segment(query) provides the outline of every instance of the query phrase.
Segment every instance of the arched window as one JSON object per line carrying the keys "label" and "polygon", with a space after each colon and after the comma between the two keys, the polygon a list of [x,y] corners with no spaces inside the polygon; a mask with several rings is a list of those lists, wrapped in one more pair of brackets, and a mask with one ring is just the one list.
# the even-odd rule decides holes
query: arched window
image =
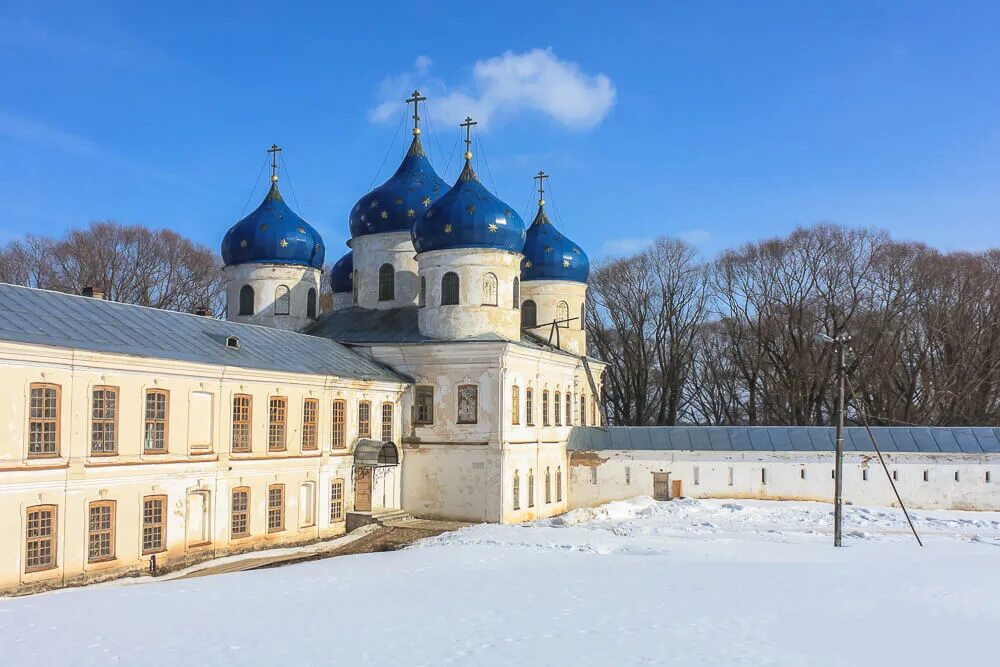
{"label": "arched window", "polygon": [[586,416],[587,412],[586,405],[586,395],[581,393],[580,400],[580,424],[586,426]]}
{"label": "arched window", "polygon": [[534,507],[534,476],[533,469],[529,469],[528,477],[527,481],[528,487],[528,508]]}
{"label": "arched window", "polygon": [[498,283],[496,275],[492,273],[487,273],[483,276],[482,295],[482,305],[498,306]]}
{"label": "arched window", "polygon": [[549,400],[549,394],[548,390],[543,390],[542,395],[542,426],[550,426]]}
{"label": "arched window", "polygon": [[420,282],[418,298],[418,307],[424,307],[426,303],[426,278],[423,276],[420,277]]}
{"label": "arched window", "polygon": [[520,285],[519,278],[515,277],[513,283],[513,293],[512,304],[514,309],[519,309],[520,305]]}
{"label": "arched window", "polygon": [[545,477],[544,481],[545,485],[545,500],[546,504],[550,504],[552,502],[551,493],[551,482],[550,469],[547,467],[545,471]]}
{"label": "arched window", "polygon": [[521,311],[521,324],[522,328],[534,328],[537,324],[537,308],[535,302],[531,300],[527,300],[523,304]]}
{"label": "arched window", "polygon": [[582,302],[580,308],[580,329],[583,330],[585,329],[585,325],[586,319],[585,321],[586,307],[585,302]]}
{"label": "arched window", "polygon": [[529,426],[534,426],[533,399],[533,389],[529,386],[525,391],[525,423]]}
{"label": "arched window", "polygon": [[561,466],[557,468],[555,479],[556,493],[556,502],[562,502],[562,481]]}
{"label": "arched window", "polygon": [[559,391],[554,392],[553,406],[554,422],[555,426],[561,426],[561,395]]}
{"label": "arched window", "polygon": [[459,276],[453,272],[443,274],[441,286],[441,305],[459,305]]}
{"label": "arched window", "polygon": [[281,285],[276,288],[275,294],[274,311],[274,315],[290,315],[290,292],[288,286]]}
{"label": "arched window", "polygon": [[513,510],[520,510],[520,485],[519,474],[518,470],[515,470],[513,476]]}
{"label": "arched window", "polygon": [[569,309],[568,305],[565,301],[561,301],[556,304],[555,319],[559,322],[558,326],[563,327],[568,327],[569,323],[565,321],[569,319]]}
{"label": "arched window", "polygon": [[316,319],[317,315],[317,297],[315,288],[310,288],[307,294],[307,317]]}
{"label": "arched window", "polygon": [[354,305],[357,305],[359,300],[359,274],[357,270],[352,271],[352,301]]}
{"label": "arched window", "polygon": [[253,315],[255,311],[255,296],[253,287],[249,285],[244,285],[241,289],[239,295],[239,315]]}
{"label": "arched window", "polygon": [[567,392],[565,398],[565,426],[572,426],[572,394],[569,392]]}
{"label": "arched window", "polygon": [[511,421],[512,425],[520,425],[520,391],[518,385],[512,385],[511,406],[511,414],[512,416]]}
{"label": "arched window", "polygon": [[378,301],[389,301],[394,300],[395,296],[394,289],[394,269],[392,265],[387,263],[382,265],[379,270],[379,292]]}

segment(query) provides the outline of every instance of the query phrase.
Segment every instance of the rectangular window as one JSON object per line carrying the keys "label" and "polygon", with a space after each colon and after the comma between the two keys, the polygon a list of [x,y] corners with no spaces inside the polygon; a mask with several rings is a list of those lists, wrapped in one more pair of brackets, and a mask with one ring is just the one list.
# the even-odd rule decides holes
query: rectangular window
{"label": "rectangular window", "polygon": [[520,425],[520,391],[517,385],[512,385],[511,402],[511,421],[512,425]]}
{"label": "rectangular window", "polygon": [[370,438],[371,434],[371,405],[370,401],[360,401],[358,407],[358,437]]}
{"label": "rectangular window", "polygon": [[929,471],[924,469],[923,474],[923,481],[925,482],[929,482]]}
{"label": "rectangular window", "polygon": [[582,393],[579,400],[580,410],[580,425],[585,427],[586,423],[586,395]]}
{"label": "rectangular window", "polygon": [[393,403],[389,402],[383,402],[382,407],[382,423],[381,436],[383,442],[388,442],[393,440]]}
{"label": "rectangular window", "polygon": [[806,478],[806,471],[803,467],[801,470],[800,468],[800,479],[805,480]]}
{"label": "rectangular window", "polygon": [[591,484],[596,485],[598,481],[597,469],[595,465],[590,468]]}
{"label": "rectangular window", "polygon": [[520,510],[520,480],[518,471],[516,469],[513,476],[512,491],[512,502],[513,510]]}
{"label": "rectangular window", "polygon": [[117,453],[117,408],[118,388],[109,386],[96,386],[92,392],[91,427],[91,455],[113,455]]}
{"label": "rectangular window", "polygon": [[898,476],[898,470],[894,470],[893,469],[892,474],[893,481],[898,481],[899,477]]}
{"label": "rectangular window", "polygon": [[44,570],[56,567],[56,540],[55,536],[57,509],[55,505],[41,505],[27,508],[26,525],[26,541],[25,572],[31,572]]}
{"label": "rectangular window", "polygon": [[561,426],[561,395],[558,391],[554,393],[553,402],[553,406],[554,426]]}
{"label": "rectangular window", "polygon": [[991,471],[986,471],[985,474],[985,482],[987,483],[991,483]]}
{"label": "rectangular window", "polygon": [[631,471],[630,466],[625,466],[625,484],[630,486],[631,482]]}
{"label": "rectangular window", "polygon": [[332,480],[331,486],[330,507],[330,522],[335,523],[344,520],[344,480],[340,479]]}
{"label": "rectangular window", "polygon": [[60,393],[61,389],[59,385],[35,383],[30,386],[29,421],[29,438],[28,457],[50,457],[59,455],[60,435],[59,421],[60,403]]}
{"label": "rectangular window", "polygon": [[165,550],[165,512],[166,496],[148,496],[143,498],[142,531],[142,551],[143,555],[159,552]]}
{"label": "rectangular window", "polygon": [[734,467],[730,466],[728,469],[728,485],[733,487],[734,483]]}
{"label": "rectangular window", "polygon": [[96,501],[89,503],[88,541],[88,562],[93,563],[115,559],[115,533],[114,529],[115,515],[115,501]]}
{"label": "rectangular window", "polygon": [[458,388],[458,396],[457,423],[462,424],[476,424],[478,421],[478,385],[460,385]]}
{"label": "rectangular window", "polygon": [[269,402],[268,451],[284,451],[286,447],[287,403],[287,397],[277,397],[271,396]]}
{"label": "rectangular window", "polygon": [[237,538],[249,536],[250,532],[250,509],[249,501],[250,491],[249,487],[237,487],[232,491],[231,512],[231,538]]}
{"label": "rectangular window", "polygon": [[276,484],[268,486],[268,504],[267,527],[268,533],[284,531],[284,484]]}
{"label": "rectangular window", "polygon": [[233,396],[232,415],[232,452],[251,452],[251,433],[252,399],[250,395],[238,394]]}
{"label": "rectangular window", "polygon": [[433,387],[429,386],[418,386],[415,390],[415,400],[414,423],[418,424],[427,425],[433,424]]}
{"label": "rectangular window", "polygon": [[339,399],[332,402],[332,424],[331,447],[334,449],[341,449],[346,447],[346,405],[344,400]]}
{"label": "rectangular window", "polygon": [[565,426],[572,426],[572,404],[572,393],[567,392],[565,399]]}
{"label": "rectangular window", "polygon": [[535,483],[533,469],[529,469],[527,480],[528,487],[527,492],[528,497],[527,502],[528,509],[535,506]]}
{"label": "rectangular window", "polygon": [[763,484],[767,484],[767,473],[766,468],[762,468],[761,471],[761,483]]}
{"label": "rectangular window", "polygon": [[167,449],[168,392],[164,390],[147,390],[145,397],[145,416],[143,449],[145,453],[165,453]]}
{"label": "rectangular window", "polygon": [[529,387],[526,389],[525,398],[525,415],[526,425],[530,426],[534,426],[533,399],[533,389]]}
{"label": "rectangular window", "polygon": [[561,467],[557,467],[555,482],[556,486],[556,502],[562,502],[563,497],[562,490],[562,478]]}
{"label": "rectangular window", "polygon": [[867,481],[868,479],[868,469],[863,469],[862,472],[862,477],[863,481]]}
{"label": "rectangular window", "polygon": [[700,485],[700,470],[698,466],[694,466],[693,471],[693,481],[694,485]]}
{"label": "rectangular window", "polygon": [[303,405],[303,410],[302,439],[301,448],[305,451],[318,449],[318,421],[319,403],[318,399],[310,398],[304,400]]}
{"label": "rectangular window", "polygon": [[550,426],[549,401],[549,393],[546,389],[542,393],[542,403],[541,407],[542,411],[542,420],[543,426]]}

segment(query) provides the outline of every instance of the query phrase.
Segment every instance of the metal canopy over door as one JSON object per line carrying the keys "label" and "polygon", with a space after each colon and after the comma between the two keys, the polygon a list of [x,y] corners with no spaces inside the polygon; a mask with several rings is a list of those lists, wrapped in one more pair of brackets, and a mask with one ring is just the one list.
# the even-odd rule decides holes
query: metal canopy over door
{"label": "metal canopy over door", "polygon": [[354,509],[358,512],[371,512],[372,474],[372,468],[368,466],[356,466],[354,470],[354,479],[355,483],[354,496]]}

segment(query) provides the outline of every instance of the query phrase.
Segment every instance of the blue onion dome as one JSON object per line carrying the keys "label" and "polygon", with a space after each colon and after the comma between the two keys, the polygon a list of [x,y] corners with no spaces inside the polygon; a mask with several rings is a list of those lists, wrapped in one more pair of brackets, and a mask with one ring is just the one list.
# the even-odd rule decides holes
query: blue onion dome
{"label": "blue onion dome", "polygon": [[411,235],[417,253],[443,249],[464,248],[491,248],[521,253],[525,239],[525,227],[522,219],[511,207],[488,191],[479,181],[471,165],[471,154],[467,152],[465,166],[455,185],[427,209],[423,216],[419,217],[413,225]]}
{"label": "blue onion dome", "polygon": [[284,201],[277,187],[277,176],[272,176],[272,185],[263,202],[254,211],[231,227],[226,234],[221,245],[221,255],[226,266],[248,263],[261,263],[299,265],[322,269],[325,256],[325,246],[319,233],[290,209]]}
{"label": "blue onion dome", "polygon": [[353,293],[353,250],[347,253],[338,260],[333,266],[330,272],[330,279],[333,293]]}
{"label": "blue onion dome", "polygon": [[544,207],[544,200],[540,200],[538,212],[527,233],[523,251],[524,257],[521,264],[521,281],[550,280],[559,280],[586,283],[589,275],[590,265],[588,257],[579,246],[559,232],[547,217]]}
{"label": "blue onion dome", "polygon": [[415,134],[405,158],[391,178],[358,201],[350,213],[349,220],[352,238],[361,236],[388,232],[409,231],[418,217],[448,189],[448,185],[435,172],[426,156],[418,135]]}

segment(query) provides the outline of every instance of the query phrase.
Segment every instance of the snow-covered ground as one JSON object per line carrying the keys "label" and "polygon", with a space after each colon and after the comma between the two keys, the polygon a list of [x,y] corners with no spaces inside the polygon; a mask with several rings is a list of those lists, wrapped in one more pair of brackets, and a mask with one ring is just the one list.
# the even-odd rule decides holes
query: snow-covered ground
{"label": "snow-covered ground", "polygon": [[260,665],[645,665],[890,665],[995,664],[1000,654],[1000,513],[921,511],[914,514],[927,547],[917,548],[899,511],[846,507],[845,549],[831,547],[829,505],[793,502],[684,500],[660,503],[641,497],[522,526],[477,526],[430,539],[403,551],[343,557],[266,570],[191,579],[70,590],[0,601],[0,665]]}

